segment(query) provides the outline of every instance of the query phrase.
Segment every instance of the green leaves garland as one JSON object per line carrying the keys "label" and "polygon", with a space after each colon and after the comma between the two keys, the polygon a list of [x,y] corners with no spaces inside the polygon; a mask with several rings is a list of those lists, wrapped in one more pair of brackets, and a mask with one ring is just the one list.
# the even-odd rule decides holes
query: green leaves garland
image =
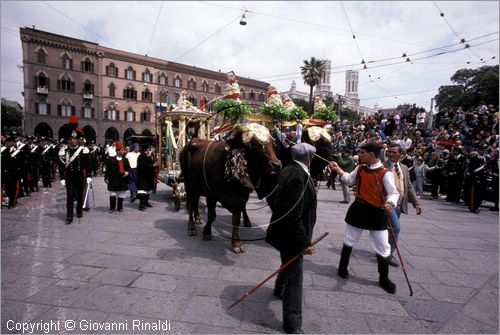
{"label": "green leaves garland", "polygon": [[252,113],[252,107],[244,102],[234,100],[230,99],[221,99],[214,102],[213,108],[217,113],[221,115],[226,119],[232,121],[236,121],[240,118]]}
{"label": "green leaves garland", "polygon": [[308,115],[306,111],[304,110],[302,106],[297,106],[291,109],[290,110],[290,120],[295,120],[299,119],[301,120],[308,119]]}
{"label": "green leaves garland", "polygon": [[319,111],[316,111],[312,116],[313,119],[321,119],[327,121],[336,122],[338,117],[334,110],[333,106],[330,105],[323,109]]}
{"label": "green leaves garland", "polygon": [[264,115],[266,115],[270,117],[274,120],[286,121],[290,119],[290,111],[285,108],[284,106],[275,104],[268,104],[264,103],[264,104],[260,106],[260,112]]}

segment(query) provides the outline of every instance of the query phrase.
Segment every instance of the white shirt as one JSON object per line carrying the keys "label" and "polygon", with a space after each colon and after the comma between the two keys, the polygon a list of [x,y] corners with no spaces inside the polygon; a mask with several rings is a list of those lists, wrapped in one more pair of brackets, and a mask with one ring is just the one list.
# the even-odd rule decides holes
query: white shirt
{"label": "white shirt", "polygon": [[309,169],[304,163],[300,161],[294,160],[294,162],[298,163],[304,170],[308,175],[310,175],[309,170]]}
{"label": "white shirt", "polygon": [[[383,181],[384,187],[387,192],[387,201],[391,203],[395,208],[397,204],[399,197],[399,193],[396,187],[394,180],[394,176],[392,172],[388,171],[383,177]],[[351,173],[346,173],[342,175],[341,180],[351,186],[355,185],[357,173],[359,168],[359,164]],[[383,165],[380,161],[368,167],[371,170],[373,170],[383,166]]]}
{"label": "white shirt", "polygon": [[140,154],[140,152],[136,152],[132,151],[128,153],[127,153],[126,157],[128,160],[130,164],[130,168],[134,168],[133,169],[137,168],[137,163],[138,157]]}

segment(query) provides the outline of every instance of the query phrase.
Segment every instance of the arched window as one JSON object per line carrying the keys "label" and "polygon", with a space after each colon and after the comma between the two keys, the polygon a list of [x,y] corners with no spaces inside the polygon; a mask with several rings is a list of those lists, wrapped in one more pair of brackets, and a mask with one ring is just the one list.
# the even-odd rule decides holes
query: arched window
{"label": "arched window", "polygon": [[69,55],[65,53],[62,57],[62,64],[64,69],[68,70],[72,70],[73,68],[73,61],[69,56]]}
{"label": "arched window", "polygon": [[114,83],[110,83],[109,88],[109,96],[111,97],[115,97],[115,95],[116,87]]}
{"label": "arched window", "polygon": [[37,57],[38,63],[46,64],[47,57],[47,53],[41,48],[37,51]]}
{"label": "arched window", "polygon": [[149,70],[147,68],[146,71],[142,74],[143,78],[142,77],[143,81],[143,82],[150,83],[152,83],[153,79],[153,77]]}
{"label": "arched window", "polygon": [[91,105],[91,102],[85,102],[82,108],[82,112],[83,118],[93,118],[93,114],[94,110]]}
{"label": "arched window", "polygon": [[126,113],[126,121],[133,122],[131,121],[135,121],[135,113],[131,107],[130,106]]}
{"label": "arched window", "polygon": [[91,62],[89,58],[85,58],[85,59],[81,64],[81,69],[83,72],[87,72],[92,73],[94,72],[94,64]]}
{"label": "arched window", "polygon": [[136,76],[136,73],[130,65],[126,70],[125,68],[125,73],[124,77],[129,80],[135,80]]}
{"label": "arched window", "polygon": [[196,90],[196,82],[193,78],[189,78],[191,79],[188,82],[188,89],[191,90]]}
{"label": "arched window", "polygon": [[123,98],[130,100],[137,100],[137,92],[133,87],[133,86],[129,84],[127,88],[123,90]]}
{"label": "arched window", "polygon": [[160,85],[168,85],[168,77],[163,73],[159,76],[158,80]]}
{"label": "arched window", "polygon": [[252,90],[251,90],[249,95],[249,99],[251,100],[255,100],[255,92]]}
{"label": "arched window", "polygon": [[41,72],[36,76],[35,77],[35,87],[48,88],[49,88],[49,78],[42,72]]}
{"label": "arched window", "polygon": [[141,114],[141,122],[151,122],[150,119],[151,114],[149,110],[150,109],[146,107],[142,113]]}
{"label": "arched window", "polygon": [[221,87],[218,82],[217,84],[216,82],[215,87],[215,93],[219,95],[221,94]]}
{"label": "arched window", "polygon": [[58,114],[59,116],[68,117],[72,115],[75,115],[75,108],[68,99],[64,99],[58,107]]}
{"label": "arched window", "polygon": [[69,75],[65,74],[64,74],[58,82],[57,81],[58,90],[60,90],[68,92],[74,92],[74,87],[75,87],[74,83]]}
{"label": "arched window", "polygon": [[240,97],[243,99],[245,99],[245,92],[243,88],[240,88]]}
{"label": "arched window", "polygon": [[203,81],[202,84],[202,91],[207,92],[209,92],[209,85],[207,81]]}
{"label": "arched window", "polygon": [[197,106],[197,100],[194,94],[193,94],[189,95],[189,96],[187,100],[191,102],[193,106]]}
{"label": "arched window", "polygon": [[182,87],[182,80],[180,76],[178,75],[175,77],[174,86],[179,88]]}
{"label": "arched window", "polygon": [[114,63],[110,63],[110,65],[106,66],[106,75],[113,77],[117,77],[118,75],[118,69],[115,65]]}
{"label": "arched window", "polygon": [[152,91],[151,93],[147,87],[142,93],[142,101],[147,101],[152,102],[153,98]]}

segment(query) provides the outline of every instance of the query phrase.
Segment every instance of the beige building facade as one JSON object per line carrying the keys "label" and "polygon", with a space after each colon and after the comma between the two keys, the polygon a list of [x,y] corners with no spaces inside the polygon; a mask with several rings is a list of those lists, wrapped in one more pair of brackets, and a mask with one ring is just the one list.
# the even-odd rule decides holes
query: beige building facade
{"label": "beige building facade", "polygon": [[[24,127],[26,135],[45,136],[55,139],[67,138],[70,133],[67,123],[71,115],[76,115],[87,140],[92,140],[99,144],[108,143],[115,140],[125,140],[132,135],[155,135],[157,112],[168,112],[170,106],[175,106],[181,92],[185,91],[189,100],[193,105],[203,109],[209,106],[209,102],[223,95],[226,76],[225,72],[218,72],[105,47],[95,43],[25,27],[20,29],[20,34],[23,52],[25,119]],[[265,102],[268,83],[251,79],[238,77],[241,99],[256,107]]]}

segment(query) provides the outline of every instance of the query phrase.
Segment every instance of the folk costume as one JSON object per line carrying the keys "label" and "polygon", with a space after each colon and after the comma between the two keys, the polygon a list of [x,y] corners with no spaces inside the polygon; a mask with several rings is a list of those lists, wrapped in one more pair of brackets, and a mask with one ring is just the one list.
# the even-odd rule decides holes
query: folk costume
{"label": "folk costume", "polygon": [[[315,188],[307,166],[301,161],[293,160],[282,170],[278,178],[278,183],[275,193],[273,212],[266,236],[266,241],[278,250],[279,249],[282,265],[311,245],[313,230],[316,220],[316,213],[317,201]],[[302,327],[302,295],[303,273],[303,258],[301,257],[280,273],[275,282],[274,295],[283,300],[283,329],[288,333],[296,333]],[[300,143],[292,147],[292,155],[297,155],[297,150],[302,151],[311,156],[315,151],[314,147],[306,143]]]}
{"label": "folk costume", "polygon": [[140,154],[140,152],[139,151],[135,151],[135,149],[140,147],[138,143],[134,143],[132,146],[133,150],[127,153],[126,157],[129,162],[130,166],[129,177],[129,183],[128,187],[130,191],[130,202],[134,202],[137,196],[137,161]]}
{"label": "folk costume", "polygon": [[153,207],[149,202],[150,195],[154,188],[156,182],[155,177],[155,164],[154,157],[152,153],[150,148],[143,148],[143,150],[139,156],[137,160],[137,197],[140,201],[139,210],[144,211],[148,207]]}
{"label": "folk costume", "polygon": [[89,174],[89,152],[88,148],[78,145],[74,142],[77,137],[83,137],[83,131],[77,130],[72,132],[69,142],[67,147],[62,147],[59,152],[59,171],[61,183],[66,186],[67,200],[67,211],[66,224],[70,224],[73,220],[74,204],[75,198],[77,202],[76,208],[77,216],[80,219],[83,215],[83,210],[84,194],[86,183],[89,184],[92,180]]}
{"label": "folk costume", "polygon": [[346,229],[338,270],[339,277],[348,278],[348,265],[350,256],[352,249],[362,235],[363,230],[368,230],[372,248],[376,253],[378,265],[379,278],[379,282],[384,289],[390,293],[395,293],[396,289],[395,284],[390,281],[388,277],[389,267],[388,260],[391,253],[391,247],[388,241],[387,222],[388,218],[384,206],[386,202],[390,203],[395,208],[399,198],[399,193],[394,182],[394,177],[391,171],[384,167],[379,160],[374,164],[370,165],[362,164],[356,167],[351,173],[342,175],[341,180],[351,186],[356,184],[355,200],[350,206],[345,217]]}
{"label": "folk costume", "polygon": [[[109,192],[110,206],[110,213],[114,212],[116,208],[119,212],[123,212],[123,201],[126,196],[126,192],[128,189],[128,183],[129,181],[128,176],[130,169],[129,160],[118,153],[116,156],[108,158],[106,162],[106,169],[104,178]],[[123,144],[118,140],[115,145],[118,152],[124,148]]]}

